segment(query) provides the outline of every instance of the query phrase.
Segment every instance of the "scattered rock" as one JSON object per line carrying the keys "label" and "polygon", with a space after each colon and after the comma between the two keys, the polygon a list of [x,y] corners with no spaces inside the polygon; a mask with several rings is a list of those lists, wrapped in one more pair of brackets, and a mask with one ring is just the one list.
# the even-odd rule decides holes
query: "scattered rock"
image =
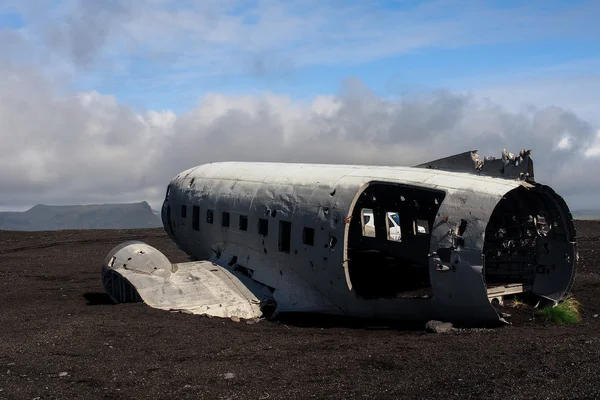
{"label": "scattered rock", "polygon": [[184,389],[188,389],[192,387],[190,384],[186,384],[185,386],[184,384]]}
{"label": "scattered rock", "polygon": [[244,322],[249,325],[250,325],[258,323],[261,320],[258,318],[252,318],[254,319],[249,319]]}
{"label": "scattered rock", "polygon": [[599,314],[595,314],[594,313],[593,318],[597,318]]}
{"label": "scattered rock", "polygon": [[510,318],[512,315],[508,313],[501,312],[499,313],[500,317],[505,318]]}
{"label": "scattered rock", "polygon": [[226,378],[227,380],[235,378],[235,374],[231,372],[229,372],[223,375],[225,380]]}
{"label": "scattered rock", "polygon": [[68,372],[63,372],[65,371],[61,372],[57,375],[60,377],[64,377],[69,375]]}
{"label": "scattered rock", "polygon": [[236,316],[232,316],[231,318],[230,316],[230,320],[234,322],[240,322],[240,318]]}
{"label": "scattered rock", "polygon": [[425,327],[426,332],[433,333],[446,333],[452,331],[453,325],[450,323],[433,320],[429,321],[428,321]]}

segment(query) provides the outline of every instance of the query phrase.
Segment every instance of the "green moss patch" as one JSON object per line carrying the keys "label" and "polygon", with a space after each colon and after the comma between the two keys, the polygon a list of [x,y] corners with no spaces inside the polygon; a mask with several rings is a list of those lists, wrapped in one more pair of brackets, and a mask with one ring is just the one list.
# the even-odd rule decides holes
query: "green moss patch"
{"label": "green moss patch", "polygon": [[537,314],[544,320],[561,325],[568,325],[575,324],[581,321],[580,310],[581,305],[579,301],[572,297],[570,297],[553,307],[549,307],[539,310]]}

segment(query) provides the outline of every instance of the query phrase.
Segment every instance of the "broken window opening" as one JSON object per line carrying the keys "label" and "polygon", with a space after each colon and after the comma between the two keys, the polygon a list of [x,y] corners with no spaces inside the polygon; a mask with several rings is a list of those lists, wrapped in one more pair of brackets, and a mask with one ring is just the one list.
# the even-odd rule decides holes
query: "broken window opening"
{"label": "broken window opening", "polygon": [[186,205],[182,205],[181,208],[181,218],[185,219],[187,216],[187,207]]}
{"label": "broken window opening", "polygon": [[258,225],[258,234],[263,236],[267,236],[268,234],[268,221],[267,219],[259,218]]}
{"label": "broken window opening", "polygon": [[314,246],[314,242],[315,232],[314,228],[304,227],[303,232],[303,244],[311,246]]}
{"label": "broken window opening", "polygon": [[213,224],[214,214],[213,210],[209,210],[211,209],[207,210],[206,221],[207,223],[212,224]]}
{"label": "broken window opening", "polygon": [[401,231],[400,218],[397,212],[386,212],[386,224],[387,240],[392,241],[401,242]]}
{"label": "broken window opening", "polygon": [[368,298],[421,297],[432,294],[429,273],[429,251],[431,235],[423,234],[409,234],[417,229],[414,224],[416,220],[428,230],[434,222],[445,195],[444,191],[428,189],[407,185],[383,183],[372,183],[360,195],[353,210],[348,235],[348,270],[351,283],[358,296]]}
{"label": "broken window opening", "polygon": [[428,221],[424,220],[415,220],[414,223],[414,234],[417,235],[426,235],[430,233],[429,225]]}
{"label": "broken window opening", "polygon": [[287,221],[279,220],[279,239],[278,241],[279,251],[287,253],[290,253],[291,243],[291,222]]}
{"label": "broken window opening", "polygon": [[374,222],[374,217],[372,209],[365,208],[361,210],[362,234],[363,236],[368,237],[376,237]]}
{"label": "broken window opening", "polygon": [[200,219],[200,207],[195,205],[193,206],[192,225],[193,230],[198,231],[199,231]]}
{"label": "broken window opening", "polygon": [[239,218],[239,230],[242,231],[247,231],[248,227],[248,217],[244,215],[240,215]]}
{"label": "broken window opening", "polygon": [[230,223],[230,213],[228,212],[222,212],[222,227],[229,227]]}

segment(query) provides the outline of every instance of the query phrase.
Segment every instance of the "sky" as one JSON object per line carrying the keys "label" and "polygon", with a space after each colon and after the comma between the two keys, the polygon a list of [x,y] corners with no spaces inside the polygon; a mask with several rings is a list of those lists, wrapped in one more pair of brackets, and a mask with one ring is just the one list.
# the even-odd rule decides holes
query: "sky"
{"label": "sky", "polygon": [[503,148],[515,153],[524,148],[532,148],[537,180],[555,187],[573,209],[600,208],[600,150],[600,1],[409,1],[291,0],[287,1],[187,0],[2,0],[0,8],[0,211],[26,209],[36,204],[86,204],[145,201],[159,209],[168,181],[182,170],[204,163],[219,161],[278,161],[391,165],[412,165],[476,148],[482,156],[499,156]]}

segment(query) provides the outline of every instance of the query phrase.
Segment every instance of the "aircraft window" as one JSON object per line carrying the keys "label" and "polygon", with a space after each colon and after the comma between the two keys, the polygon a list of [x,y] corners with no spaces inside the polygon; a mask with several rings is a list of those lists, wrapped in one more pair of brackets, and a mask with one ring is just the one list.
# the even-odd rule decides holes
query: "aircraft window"
{"label": "aircraft window", "polygon": [[315,231],[313,228],[304,227],[303,232],[303,243],[307,245],[313,246],[314,245],[314,241]]}
{"label": "aircraft window", "polygon": [[192,226],[193,230],[198,231],[199,231],[200,219],[200,207],[194,205],[193,208],[192,222]]}
{"label": "aircraft window", "polygon": [[171,235],[176,236],[174,230],[174,228],[172,220],[171,205],[167,205],[167,210],[166,215],[167,219],[168,231]]}
{"label": "aircraft window", "polygon": [[170,195],[171,187],[170,184],[167,189],[165,197],[165,201],[169,199]]}
{"label": "aircraft window", "polygon": [[400,220],[399,216],[397,212],[386,212],[386,219],[387,239],[391,241],[397,241],[397,242],[401,241],[401,231]]}
{"label": "aircraft window", "polygon": [[258,234],[263,236],[267,236],[268,234],[268,220],[260,218],[259,217],[258,226]]}
{"label": "aircraft window", "polygon": [[222,226],[225,227],[229,227],[230,223],[230,213],[228,212],[223,212],[222,215]]}
{"label": "aircraft window", "polygon": [[365,208],[361,210],[362,232],[363,236],[370,237],[376,237],[375,231],[373,210]]}
{"label": "aircraft window", "polygon": [[207,210],[207,217],[206,222],[212,224],[213,222],[214,214],[213,210]]}
{"label": "aircraft window", "polygon": [[182,218],[186,218],[187,216],[187,207],[186,205],[182,205],[181,208],[181,216]]}
{"label": "aircraft window", "polygon": [[248,227],[248,217],[244,215],[240,215],[239,218],[239,230],[242,231],[247,231]]}
{"label": "aircraft window", "polygon": [[279,221],[279,251],[283,252],[288,253],[290,252],[291,244],[291,222],[287,221]]}
{"label": "aircraft window", "polygon": [[429,232],[430,234],[428,221],[424,220],[415,220],[414,223],[414,234],[417,235],[422,235],[429,234]]}

